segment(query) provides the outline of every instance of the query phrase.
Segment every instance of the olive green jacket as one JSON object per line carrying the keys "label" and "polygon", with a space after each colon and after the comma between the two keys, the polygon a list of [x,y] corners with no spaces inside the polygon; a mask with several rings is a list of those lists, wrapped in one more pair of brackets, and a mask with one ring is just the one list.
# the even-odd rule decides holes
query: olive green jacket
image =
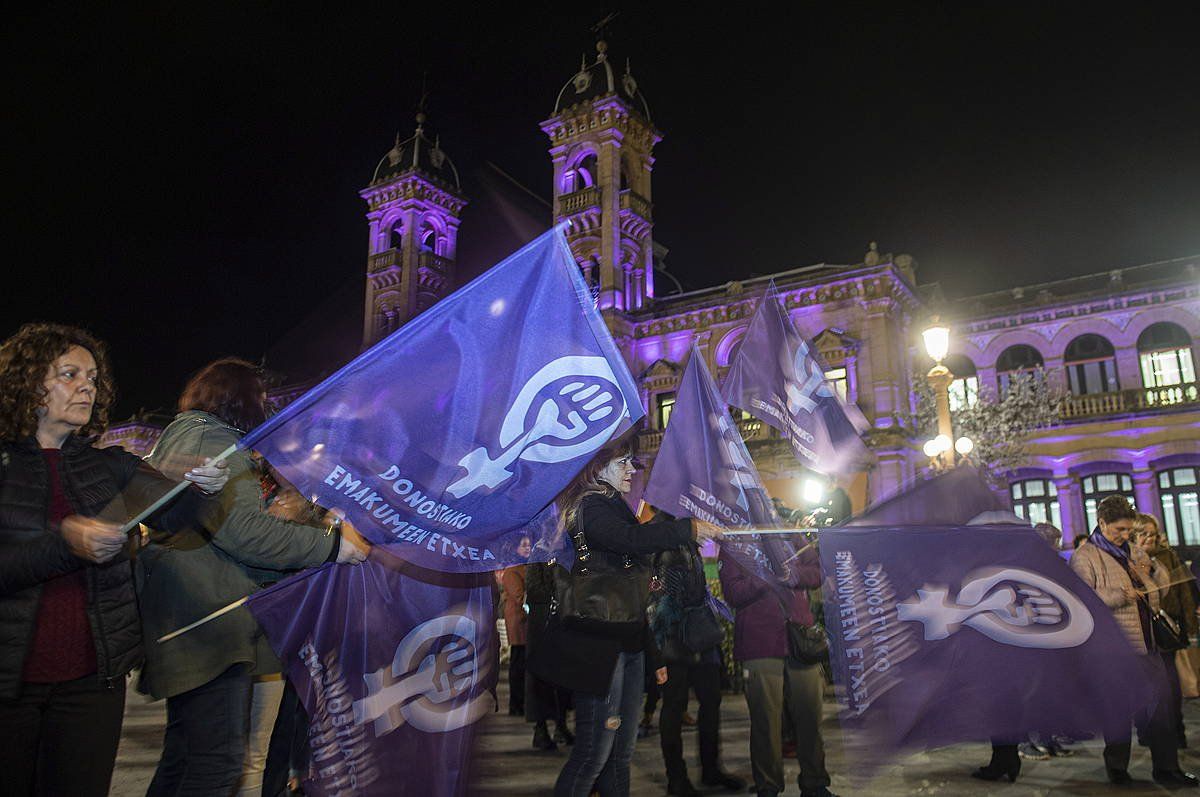
{"label": "olive green jacket", "polygon": [[[150,543],[137,554],[137,578],[146,659],[138,689],[156,698],[171,697],[203,685],[233,665],[245,662],[257,673],[276,673],[282,669],[250,612],[243,606],[163,644],[155,640],[284,577],[288,571],[320,565],[336,555],[336,541],[325,530],[276,518],[266,512],[258,471],[248,452],[240,450],[227,458],[230,479],[212,510],[194,527],[167,536],[151,529]],[[191,411],[179,414],[167,428],[146,461],[176,477],[201,457],[214,457],[241,438],[242,433],[207,412]]]}

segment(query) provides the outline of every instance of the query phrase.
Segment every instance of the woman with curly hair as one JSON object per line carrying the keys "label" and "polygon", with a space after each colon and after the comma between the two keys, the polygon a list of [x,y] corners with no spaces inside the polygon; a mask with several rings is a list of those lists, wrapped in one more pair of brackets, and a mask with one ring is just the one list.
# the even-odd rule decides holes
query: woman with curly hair
{"label": "woman with curly hair", "polygon": [[[108,791],[122,724],[126,676],[142,659],[141,637],[126,535],[119,530],[124,522],[174,486],[174,482],[119,448],[93,448],[94,437],[105,428],[114,392],[105,346],[84,330],[53,324],[27,324],[0,346],[0,765],[6,794],[104,796]],[[206,495],[219,492],[228,478],[224,467],[193,462],[197,466],[181,476],[195,485],[151,517],[161,529],[178,530],[208,510]]]}
{"label": "woman with curly hair", "polygon": [[[260,484],[261,468],[244,449],[229,457],[230,482],[220,499],[220,512],[209,523],[169,535],[152,525],[151,543],[139,555],[142,610],[148,657],[138,687],[157,699],[166,698],[168,720],[161,757],[147,795],[230,795],[242,774],[252,723],[267,732],[273,724],[279,703],[266,697],[274,686],[260,680],[258,702],[262,710],[254,715],[254,676],[283,671],[252,615],[244,606],[160,645],[151,641],[191,623],[283,577],[286,572],[331,562],[357,564],[367,557],[370,547],[349,523],[288,521],[268,513]],[[255,365],[228,357],[205,366],[187,383],[179,402],[179,414],[165,430],[147,461],[152,464],[222,452],[267,418],[267,390]],[[260,780],[262,772],[253,772],[252,781]]]}

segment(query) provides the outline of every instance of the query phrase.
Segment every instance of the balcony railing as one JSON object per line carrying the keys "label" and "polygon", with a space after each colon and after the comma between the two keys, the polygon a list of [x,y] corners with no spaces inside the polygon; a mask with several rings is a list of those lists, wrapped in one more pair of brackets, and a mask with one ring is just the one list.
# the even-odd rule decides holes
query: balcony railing
{"label": "balcony railing", "polygon": [[1064,419],[1074,419],[1159,409],[1165,409],[1200,404],[1200,383],[1193,382],[1163,387],[1142,388],[1068,397],[1064,402],[1061,413]]}
{"label": "balcony railing", "polygon": [[368,263],[368,273],[375,273],[394,266],[398,264],[399,260],[399,252],[395,249],[390,249],[370,256]]}
{"label": "balcony railing", "polygon": [[[738,429],[743,439],[747,442],[769,439],[772,431],[771,427],[756,419],[737,421]],[[656,453],[660,447],[664,432],[660,430],[646,430],[639,435],[639,451],[643,453]]]}
{"label": "balcony railing", "polygon": [[418,256],[418,266],[421,268],[432,268],[442,273],[448,273],[453,265],[453,261],[448,258],[438,255],[430,251],[421,251]]}
{"label": "balcony railing", "polygon": [[652,221],[651,212],[652,205],[648,200],[629,189],[620,192],[619,199],[621,210],[630,210],[648,221]]}
{"label": "balcony railing", "polygon": [[560,196],[561,214],[574,214],[593,207],[599,208],[601,200],[601,192],[599,188],[591,187]]}

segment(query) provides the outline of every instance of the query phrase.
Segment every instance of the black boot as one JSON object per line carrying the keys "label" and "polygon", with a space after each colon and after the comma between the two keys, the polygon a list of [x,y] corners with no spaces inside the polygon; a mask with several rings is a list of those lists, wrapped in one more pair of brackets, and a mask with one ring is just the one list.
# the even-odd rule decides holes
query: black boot
{"label": "black boot", "polygon": [[700,797],[701,793],[695,788],[685,774],[682,778],[670,779],[668,783],[667,793],[676,797]]}
{"label": "black boot", "polygon": [[566,745],[572,745],[575,740],[574,734],[568,730],[564,721],[556,724],[556,729],[553,737],[555,742]]}
{"label": "black boot", "polygon": [[707,786],[721,786],[725,791],[740,792],[746,788],[746,783],[743,779],[719,769],[712,772],[705,773],[702,777],[702,783]]}
{"label": "black boot", "polygon": [[1006,776],[1010,782],[1015,783],[1021,768],[1021,761],[1017,751],[1017,745],[992,745],[992,758],[987,765],[979,768],[970,774],[973,778],[994,782]]}
{"label": "black boot", "polygon": [[1200,787],[1200,780],[1196,776],[1178,769],[1173,770],[1153,770],[1152,777],[1155,782],[1171,790],[1183,788],[1193,788]]}
{"label": "black boot", "polygon": [[542,751],[557,751],[557,746],[550,736],[548,730],[546,723],[544,721],[535,723],[535,729],[532,744],[533,748]]}

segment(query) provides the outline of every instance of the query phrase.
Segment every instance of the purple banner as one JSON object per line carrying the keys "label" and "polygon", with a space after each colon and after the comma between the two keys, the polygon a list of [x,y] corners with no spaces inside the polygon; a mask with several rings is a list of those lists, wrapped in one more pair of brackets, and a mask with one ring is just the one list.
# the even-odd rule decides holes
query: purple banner
{"label": "purple banner", "polygon": [[398,555],[431,569],[449,572],[475,572],[499,569],[523,560],[516,552],[528,526],[598,449],[644,415],[633,380],[594,304],[561,232],[555,228],[430,309],[363,354],[244,438],[242,447],[258,449],[298,489],[321,505],[338,508],[374,543],[394,546]]}
{"label": "purple banner", "polygon": [[845,470],[854,461],[867,455],[858,433],[867,426],[857,408],[845,406],[825,376],[825,369],[816,352],[797,331],[782,309],[773,280],[760,302],[735,355],[723,387],[723,396],[728,403],[747,411],[784,434],[801,462],[813,470],[828,474]]}
{"label": "purple banner", "polygon": [[407,564],[377,548],[362,566],[330,565],[305,573],[249,597],[248,605],[281,660],[309,715],[310,768],[304,785],[306,794],[319,796],[352,795],[359,797],[404,793],[449,797],[467,794],[471,745],[480,719],[496,707],[491,693],[497,677],[495,624],[490,586],[458,587],[427,583],[404,573]]}
{"label": "purple banner", "polygon": [[865,749],[920,748],[993,738],[1020,741],[1031,731],[1077,733],[1129,727],[1134,707],[1149,702],[1139,658],[1116,625],[1111,611],[1032,530],[1019,527],[965,527],[827,529],[821,532],[825,616],[843,724]]}

